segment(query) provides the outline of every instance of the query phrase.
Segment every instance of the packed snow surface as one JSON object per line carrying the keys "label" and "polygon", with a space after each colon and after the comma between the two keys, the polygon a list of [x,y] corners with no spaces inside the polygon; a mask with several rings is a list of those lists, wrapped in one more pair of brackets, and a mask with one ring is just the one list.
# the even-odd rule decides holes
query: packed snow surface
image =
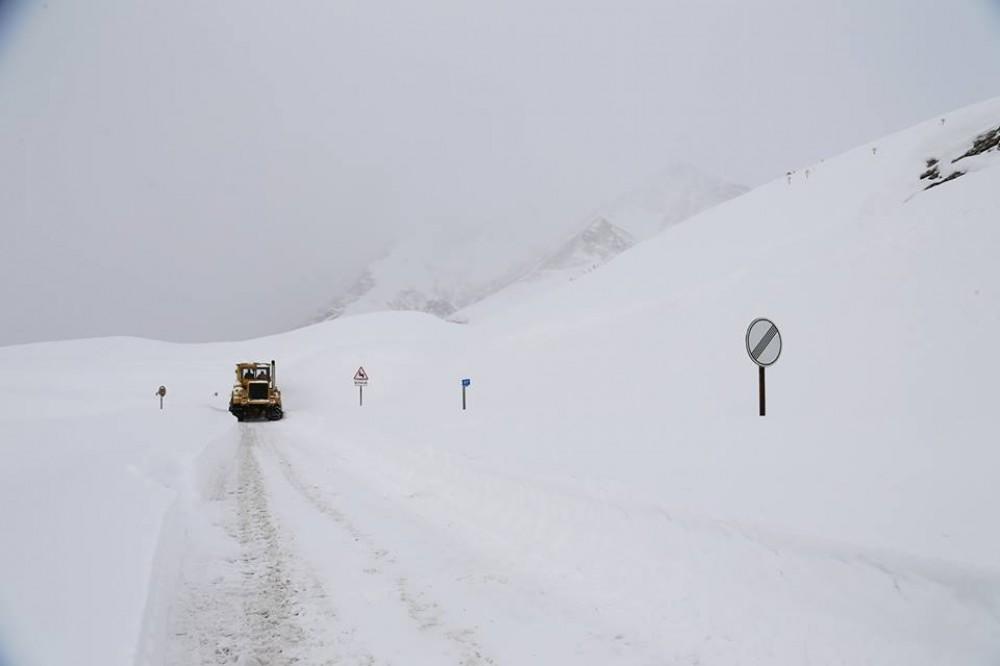
{"label": "packed snow surface", "polygon": [[[0,454],[0,662],[31,665],[220,664],[760,664],[994,665],[1000,662],[1000,499],[996,380],[1000,375],[1000,228],[996,214],[1000,153],[993,149],[959,161],[965,174],[930,190],[918,177],[932,158],[947,166],[1000,124],[1000,98],[923,125],[794,173],[664,231],[594,271],[549,289],[499,294],[464,311],[464,326],[417,313],[384,313],[340,319],[275,337],[233,344],[183,345],[117,338],[0,348]],[[234,362],[275,358],[288,416],[281,422],[237,424],[224,409]],[[757,416],[757,370],[744,351],[744,327],[759,315],[780,326],[785,351],[768,373],[768,416]],[[361,364],[372,378],[362,408],[350,378]],[[468,411],[460,410],[461,378],[470,378]],[[153,391],[162,383],[169,389],[162,412]]]}

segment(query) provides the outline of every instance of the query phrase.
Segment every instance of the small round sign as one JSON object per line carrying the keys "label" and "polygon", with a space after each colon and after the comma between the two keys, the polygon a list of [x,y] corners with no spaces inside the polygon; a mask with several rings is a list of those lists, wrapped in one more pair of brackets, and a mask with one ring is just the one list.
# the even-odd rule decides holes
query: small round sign
{"label": "small round sign", "polygon": [[746,344],[748,353],[753,361],[760,366],[765,367],[774,364],[779,358],[782,347],[781,335],[776,325],[766,318],[758,318],[753,321],[748,328],[746,335]]}

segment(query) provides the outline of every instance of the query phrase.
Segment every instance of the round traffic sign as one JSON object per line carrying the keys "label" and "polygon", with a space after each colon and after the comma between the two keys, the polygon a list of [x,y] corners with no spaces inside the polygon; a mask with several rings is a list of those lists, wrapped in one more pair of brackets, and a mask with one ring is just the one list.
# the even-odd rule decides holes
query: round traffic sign
{"label": "round traffic sign", "polygon": [[748,353],[753,361],[760,366],[770,366],[778,360],[782,347],[781,335],[776,325],[766,318],[758,318],[753,321],[748,328],[746,335],[746,344]]}

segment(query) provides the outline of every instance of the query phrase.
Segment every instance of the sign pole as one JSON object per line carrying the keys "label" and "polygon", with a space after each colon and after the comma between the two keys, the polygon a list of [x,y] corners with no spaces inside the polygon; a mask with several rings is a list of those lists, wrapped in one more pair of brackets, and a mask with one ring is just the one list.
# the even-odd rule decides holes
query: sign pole
{"label": "sign pole", "polygon": [[163,397],[164,396],[160,395],[160,408],[162,411],[163,407]]}
{"label": "sign pole", "polygon": [[759,366],[759,412],[760,416],[765,416],[766,412],[765,371],[765,366]]}
{"label": "sign pole", "polygon": [[367,385],[369,378],[363,367],[359,367],[353,378],[355,384],[359,389],[359,407],[363,406],[363,389],[365,385]]}
{"label": "sign pole", "polygon": [[466,411],[467,403],[466,396],[467,388],[471,383],[471,379],[467,378],[463,378],[461,381],[462,391],[462,409]]}

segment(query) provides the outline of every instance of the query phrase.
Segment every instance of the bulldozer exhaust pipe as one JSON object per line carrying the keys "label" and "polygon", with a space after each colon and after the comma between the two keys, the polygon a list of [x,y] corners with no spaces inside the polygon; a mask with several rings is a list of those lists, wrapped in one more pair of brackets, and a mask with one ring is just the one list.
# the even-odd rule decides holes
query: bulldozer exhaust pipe
{"label": "bulldozer exhaust pipe", "polygon": [[272,358],[271,365],[271,385],[272,387],[276,386],[276,365],[274,360]]}

